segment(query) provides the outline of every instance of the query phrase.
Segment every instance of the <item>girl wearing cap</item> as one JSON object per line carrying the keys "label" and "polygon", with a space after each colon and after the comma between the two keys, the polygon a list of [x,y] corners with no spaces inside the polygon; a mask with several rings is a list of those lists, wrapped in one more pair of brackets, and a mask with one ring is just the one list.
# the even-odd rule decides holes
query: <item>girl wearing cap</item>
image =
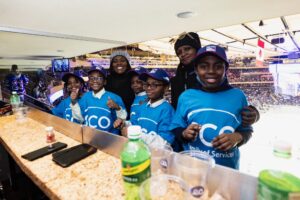
{"label": "girl wearing cap", "polygon": [[127,73],[130,69],[131,71],[130,61],[130,57],[128,53],[124,51],[114,51],[110,57],[110,63],[109,74],[107,77],[107,82],[105,88],[108,91],[110,91],[120,96],[122,99],[125,105],[127,113],[130,113],[130,108],[133,102],[135,96],[133,91],[131,88],[131,81],[130,77]]}
{"label": "girl wearing cap", "polygon": [[[156,141],[169,142],[167,143],[172,144],[174,139],[174,135],[170,132],[169,128],[172,118],[174,114],[174,110],[172,106],[164,99],[164,93],[168,90],[169,84],[169,77],[166,71],[159,69],[153,69],[148,73],[142,73],[139,78],[145,82],[145,88],[149,101],[141,105],[140,106],[135,118],[131,119],[130,121],[132,125],[137,125],[141,126],[144,134],[154,136]],[[146,143],[151,144],[150,140],[147,139],[150,137],[143,137]],[[126,128],[122,129],[122,134],[126,136]]]}
{"label": "girl wearing cap", "polygon": [[62,79],[64,83],[64,90],[67,94],[67,98],[65,99],[61,102],[56,107],[51,110],[53,114],[57,116],[76,123],[80,123],[80,120],[77,119],[73,117],[71,106],[72,102],[74,103],[76,101],[82,96],[84,88],[84,81],[80,75],[81,74],[74,72],[76,73],[66,73],[62,78]]}
{"label": "girl wearing cap", "polygon": [[94,66],[88,73],[89,81],[89,85],[92,91],[85,93],[78,103],[72,104],[72,110],[75,116],[85,122],[86,125],[100,130],[105,131],[116,134],[119,134],[119,130],[115,129],[113,126],[114,121],[118,118],[126,120],[127,114],[124,104],[121,98],[117,95],[111,92],[105,91],[104,87],[106,80],[106,72],[103,68],[98,66]]}
{"label": "girl wearing cap", "polygon": [[[179,96],[186,90],[192,88],[198,87],[201,83],[197,79],[197,75],[195,72],[195,64],[193,61],[197,54],[197,52],[201,47],[201,43],[198,34],[193,32],[184,33],[179,36],[174,45],[175,52],[178,57],[180,62],[176,70],[176,75],[171,80],[171,92],[172,106],[176,109]],[[245,126],[251,125],[257,121],[258,121],[260,116],[258,111],[255,107],[250,105],[245,107],[242,112],[242,124]],[[175,151],[181,150],[181,145],[182,141],[177,136],[174,148]],[[243,134],[243,143],[245,143],[249,140],[252,135],[251,133]]]}
{"label": "girl wearing cap", "polygon": [[193,89],[189,89],[182,93],[179,99],[175,116],[170,127],[177,136],[182,138],[184,150],[192,150],[194,149],[206,152],[213,156],[217,164],[237,169],[239,168],[239,153],[238,146],[244,143],[243,138],[243,134],[250,134],[254,131],[251,126],[242,126],[242,118],[240,113],[244,107],[248,105],[245,95],[240,89],[234,88],[229,84],[226,75],[229,66],[224,49],[216,45],[209,45],[199,50],[195,59],[195,70],[199,84],[197,88]]}

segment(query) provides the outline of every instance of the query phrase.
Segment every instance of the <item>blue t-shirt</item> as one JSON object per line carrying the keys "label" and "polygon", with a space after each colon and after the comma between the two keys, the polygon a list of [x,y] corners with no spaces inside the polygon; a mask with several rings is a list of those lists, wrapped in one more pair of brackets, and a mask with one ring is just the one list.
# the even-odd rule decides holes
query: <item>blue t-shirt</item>
{"label": "blue t-shirt", "polygon": [[124,103],[123,102],[121,98],[117,95],[111,92],[105,91],[101,98],[94,97],[92,91],[90,91],[85,93],[79,102],[80,109],[86,125],[100,130],[105,131],[116,134],[119,134],[119,130],[114,128],[113,129],[113,124],[116,119],[117,119],[116,110],[112,109],[107,106],[107,102],[110,98],[111,99],[116,103],[123,109],[125,109]]}
{"label": "blue t-shirt", "polygon": [[136,95],[132,105],[131,104],[130,115],[130,121],[131,119],[135,120],[137,120],[133,118],[136,118],[137,113],[140,108],[140,105],[146,103],[147,97],[148,99],[146,92],[143,92],[142,95]]}
{"label": "blue t-shirt", "polygon": [[51,110],[54,115],[65,119],[72,122],[79,123],[81,123],[78,120],[73,118],[72,114],[72,110],[70,106],[71,104],[71,98],[69,97],[60,102],[56,107]]}
{"label": "blue t-shirt", "polygon": [[179,127],[186,128],[192,123],[196,123],[202,126],[198,136],[195,141],[183,144],[184,150],[188,150],[192,149],[204,151],[213,156],[217,164],[233,168],[238,169],[240,153],[237,147],[225,152],[214,148],[211,143],[215,137],[223,133],[232,133],[237,130],[240,132],[252,131],[252,127],[241,127],[241,112],[243,108],[248,105],[245,95],[240,89],[234,88],[229,90],[213,93],[205,92],[201,90],[191,89],[187,90],[180,96],[176,112],[170,127],[171,130]]}
{"label": "blue t-shirt", "polygon": [[137,114],[136,118],[135,118],[129,121],[134,125],[138,125],[141,126],[143,132],[147,134],[151,132],[156,134],[160,136],[169,143],[172,144],[174,140],[174,134],[170,131],[169,126],[171,122],[174,115],[174,110],[173,108],[167,101],[163,100],[164,101],[160,104],[156,106],[152,107],[149,103],[145,103],[141,105]]}

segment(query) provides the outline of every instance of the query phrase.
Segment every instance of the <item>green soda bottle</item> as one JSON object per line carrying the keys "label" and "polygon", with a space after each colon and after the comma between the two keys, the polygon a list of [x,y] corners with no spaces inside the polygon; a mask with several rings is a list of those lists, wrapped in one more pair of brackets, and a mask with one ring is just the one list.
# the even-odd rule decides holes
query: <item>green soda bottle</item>
{"label": "green soda bottle", "polygon": [[257,199],[260,200],[293,200],[300,199],[300,179],[297,177],[289,173],[280,171],[270,170],[264,170],[259,173],[258,184],[258,190]]}
{"label": "green soda bottle", "polygon": [[13,91],[11,96],[10,97],[10,104],[11,104],[13,108],[15,108],[19,107],[20,103],[20,98],[17,93],[16,91]]}
{"label": "green soda bottle", "polygon": [[122,174],[124,182],[125,192],[125,200],[139,200],[139,189],[142,182],[147,179],[151,176],[151,172],[150,165],[151,161],[150,159],[151,155],[150,151],[145,143],[140,139],[141,137],[142,131],[140,126],[128,126],[128,141],[125,145],[121,153],[122,169]]}

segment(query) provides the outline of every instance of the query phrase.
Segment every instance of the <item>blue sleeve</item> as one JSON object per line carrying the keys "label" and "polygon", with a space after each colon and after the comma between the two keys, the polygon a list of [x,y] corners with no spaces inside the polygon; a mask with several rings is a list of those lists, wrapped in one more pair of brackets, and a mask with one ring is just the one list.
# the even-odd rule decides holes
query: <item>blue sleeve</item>
{"label": "blue sleeve", "polygon": [[78,103],[80,107],[82,117],[85,118],[85,110],[86,110],[88,106],[87,103],[88,93],[86,93],[79,99]]}
{"label": "blue sleeve", "polygon": [[186,105],[182,104],[184,103],[184,99],[181,95],[178,101],[177,108],[176,113],[175,111],[175,116],[174,116],[170,126],[170,130],[173,130],[177,128],[186,128],[188,126],[186,118],[184,115],[185,115],[185,109]]}
{"label": "blue sleeve", "polygon": [[115,102],[124,110],[126,110],[124,103],[120,96],[116,95],[115,96]]}
{"label": "blue sleeve", "polygon": [[27,85],[29,81],[29,79],[26,75],[22,75],[22,80],[23,78],[24,85]]}
{"label": "blue sleeve", "polygon": [[59,117],[64,118],[65,104],[65,100],[64,100],[61,102],[55,107],[51,110],[52,114]]}
{"label": "blue sleeve", "polygon": [[135,115],[132,115],[130,119],[131,124],[134,125],[138,125],[138,121],[137,120],[139,117],[139,115],[141,111],[144,107],[144,105],[139,105],[137,110],[137,107],[135,110]]}
{"label": "blue sleeve", "polygon": [[169,126],[172,121],[172,119],[174,115],[174,110],[172,106],[170,105],[168,109],[164,110],[161,114],[161,119],[162,119],[158,125],[157,132],[158,134],[170,144],[172,144],[174,140],[174,135],[171,131]]}

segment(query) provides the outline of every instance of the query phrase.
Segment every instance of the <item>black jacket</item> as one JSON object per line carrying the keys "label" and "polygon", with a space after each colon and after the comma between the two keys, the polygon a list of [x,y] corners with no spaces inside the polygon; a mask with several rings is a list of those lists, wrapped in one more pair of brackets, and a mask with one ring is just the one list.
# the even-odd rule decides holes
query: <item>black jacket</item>
{"label": "black jacket", "polygon": [[107,76],[107,82],[105,88],[106,90],[114,93],[120,96],[122,99],[125,105],[127,113],[127,119],[130,115],[130,108],[132,104],[135,97],[133,90],[131,88],[131,78],[127,73],[121,74],[122,75],[112,72]]}
{"label": "black jacket", "polygon": [[194,88],[198,83],[197,78],[196,80],[196,75],[194,71],[194,67],[193,65],[189,66],[186,67],[181,64],[180,63],[176,71],[176,75],[171,79],[171,96],[172,106],[176,109],[179,96],[183,92],[187,89]]}

